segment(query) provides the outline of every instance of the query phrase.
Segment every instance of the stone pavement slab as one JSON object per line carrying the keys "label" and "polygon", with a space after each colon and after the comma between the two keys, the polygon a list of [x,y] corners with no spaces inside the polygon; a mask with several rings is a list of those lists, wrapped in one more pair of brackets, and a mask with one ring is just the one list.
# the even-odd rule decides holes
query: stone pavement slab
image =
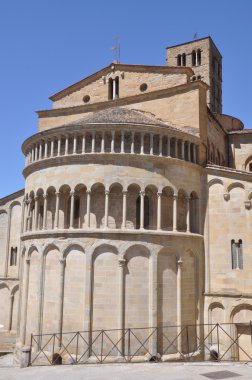
{"label": "stone pavement slab", "polygon": [[33,367],[22,369],[15,367],[0,366],[0,380],[108,380],[184,380],[209,380],[205,375],[211,373],[216,373],[216,377],[211,377],[222,380],[228,377],[220,377],[220,372],[235,374],[227,379],[252,380],[252,367],[245,364],[202,364],[183,364],[159,363],[138,363],[136,364],[105,364],[60,366],[42,367]]}

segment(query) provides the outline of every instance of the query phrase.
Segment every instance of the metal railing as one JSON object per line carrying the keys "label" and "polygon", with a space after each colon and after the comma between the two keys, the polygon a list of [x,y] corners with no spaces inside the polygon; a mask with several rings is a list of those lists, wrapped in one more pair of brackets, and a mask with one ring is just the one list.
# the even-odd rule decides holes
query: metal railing
{"label": "metal railing", "polygon": [[108,363],[119,362],[125,363],[132,362],[172,362],[208,361],[243,361],[247,362],[252,360],[252,321],[241,324],[225,323],[177,326],[165,326],[142,328],[133,328],[105,330],[83,331],[35,335],[31,334],[31,350],[29,366],[43,365]]}

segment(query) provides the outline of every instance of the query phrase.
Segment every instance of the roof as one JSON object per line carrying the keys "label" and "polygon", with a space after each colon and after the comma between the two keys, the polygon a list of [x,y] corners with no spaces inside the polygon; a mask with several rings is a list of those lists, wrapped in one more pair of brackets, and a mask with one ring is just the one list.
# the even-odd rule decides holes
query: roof
{"label": "roof", "polygon": [[241,130],[237,130],[228,132],[230,134],[252,134],[252,129],[245,129]]}
{"label": "roof", "polygon": [[128,109],[120,107],[113,107],[103,110],[99,111],[75,121],[70,123],[64,124],[64,126],[76,126],[76,125],[80,126],[88,124],[128,124],[126,123],[133,124],[158,125],[167,126],[167,124],[162,121],[154,116],[150,113],[145,112],[132,109]]}
{"label": "roof", "polygon": [[0,199],[0,205],[2,205],[6,203],[23,195],[25,191],[25,189],[21,189],[15,192],[5,196],[1,198]]}
{"label": "roof", "polygon": [[189,76],[193,74],[193,70],[188,67],[174,67],[166,65],[161,66],[151,65],[122,64],[120,63],[111,63],[111,64],[94,73],[87,77],[69,86],[49,97],[50,100],[55,101],[61,99],[61,98],[70,94],[97,79],[102,76],[107,74],[109,71],[114,70],[142,72],[159,72],[175,74],[185,74],[189,75]]}

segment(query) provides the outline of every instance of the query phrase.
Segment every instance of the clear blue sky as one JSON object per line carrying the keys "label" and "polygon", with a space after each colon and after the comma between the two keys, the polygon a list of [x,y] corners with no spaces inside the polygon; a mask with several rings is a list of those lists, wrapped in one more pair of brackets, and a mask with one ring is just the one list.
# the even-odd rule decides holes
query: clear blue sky
{"label": "clear blue sky", "polygon": [[25,138],[37,131],[37,117],[35,110],[50,108],[48,97],[54,93],[96,71],[112,62],[113,58],[112,48],[116,34],[121,37],[121,63],[149,64],[160,65],[165,64],[165,47],[191,40],[196,32],[199,38],[211,35],[223,56],[223,112],[233,115],[243,120],[247,129],[252,127],[252,106],[250,90],[252,86],[252,1],[248,0],[154,0],[90,0],[0,0],[0,100],[1,109],[0,126],[1,130],[0,147],[1,180],[0,198],[25,186],[22,174],[24,158],[21,152],[21,145]]}

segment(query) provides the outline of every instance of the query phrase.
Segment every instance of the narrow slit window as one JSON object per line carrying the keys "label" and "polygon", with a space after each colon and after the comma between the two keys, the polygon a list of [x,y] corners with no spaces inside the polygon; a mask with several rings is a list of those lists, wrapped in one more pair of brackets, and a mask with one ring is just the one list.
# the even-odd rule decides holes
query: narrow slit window
{"label": "narrow slit window", "polygon": [[231,255],[232,265],[232,269],[243,269],[243,246],[242,241],[240,238],[236,243],[234,239],[232,239],[231,242]]}
{"label": "narrow slit window", "polygon": [[17,247],[11,247],[10,262],[10,266],[16,266],[17,264]]}

